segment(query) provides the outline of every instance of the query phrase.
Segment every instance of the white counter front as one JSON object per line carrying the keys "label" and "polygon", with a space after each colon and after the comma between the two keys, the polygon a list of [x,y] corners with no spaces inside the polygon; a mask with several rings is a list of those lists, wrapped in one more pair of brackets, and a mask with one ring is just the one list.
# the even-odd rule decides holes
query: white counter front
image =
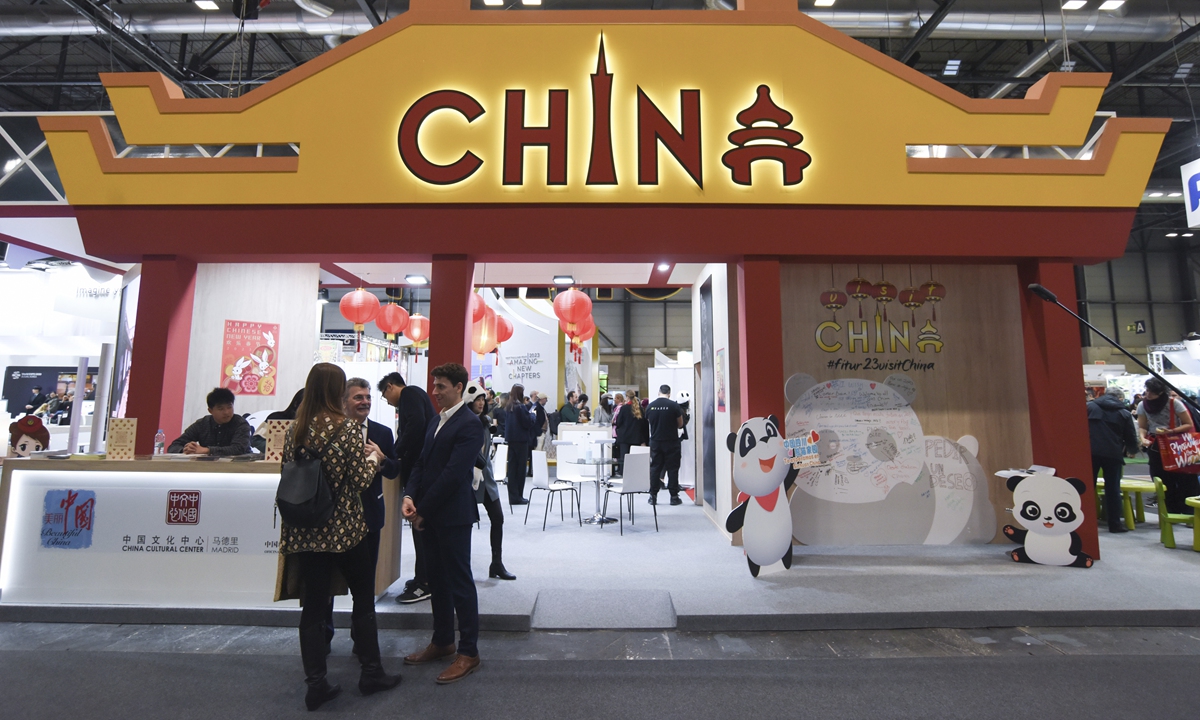
{"label": "white counter front", "polygon": [[0,490],[0,603],[49,604],[124,604],[187,607],[260,607],[273,605],[280,523],[273,504],[279,477],[279,464],[215,462],[6,460]]}

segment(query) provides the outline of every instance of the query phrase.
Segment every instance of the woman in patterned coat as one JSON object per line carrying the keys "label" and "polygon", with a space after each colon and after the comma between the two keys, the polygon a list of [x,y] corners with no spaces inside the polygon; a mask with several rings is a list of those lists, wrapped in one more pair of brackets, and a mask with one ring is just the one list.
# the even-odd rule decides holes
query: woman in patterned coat
{"label": "woman in patterned coat", "polygon": [[297,567],[302,607],[299,629],[301,652],[308,688],[305,700],[310,712],[340,693],[340,686],[330,684],[326,678],[326,656],[328,652],[325,621],[335,573],[341,573],[353,597],[352,627],[362,669],[358,688],[364,696],[394,687],[400,683],[400,675],[386,675],[381,664],[374,604],[374,569],[365,538],[367,531],[360,495],[370,484],[380,460],[377,453],[366,455],[361,425],[343,415],[342,400],[346,383],[345,374],[336,364],[320,363],[311,367],[302,400],[284,446],[284,460],[291,460],[299,449],[320,457],[324,479],[329,483],[335,506],[331,519],[321,528],[297,528],[282,522],[279,552],[282,558],[280,585],[287,589],[290,571]]}

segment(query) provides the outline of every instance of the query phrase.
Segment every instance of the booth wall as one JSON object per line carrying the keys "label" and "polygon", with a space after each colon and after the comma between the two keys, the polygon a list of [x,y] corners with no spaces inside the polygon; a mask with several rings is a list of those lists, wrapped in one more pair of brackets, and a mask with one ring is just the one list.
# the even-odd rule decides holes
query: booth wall
{"label": "booth wall", "polygon": [[[882,384],[891,376],[906,376],[912,383],[893,380],[885,384],[912,393],[910,404],[896,410],[905,431],[887,427],[904,449],[901,434],[924,435],[925,445],[903,471],[901,461],[882,462],[862,480],[889,489],[886,501],[864,502],[869,493],[858,494],[858,501],[815,503],[820,491],[808,491],[803,474],[792,499],[796,538],[807,543],[850,543],[935,542],[925,538],[938,489],[957,482],[963,491],[977,488],[976,509],[990,502],[993,518],[972,519],[997,542],[1012,498],[994,472],[1011,467],[1023,467],[1036,460],[1032,455],[1017,272],[1013,266],[917,265],[820,265],[786,264],[780,269],[785,377],[807,373],[818,386],[833,380],[856,379]],[[944,300],[915,308],[863,298],[861,318],[858,300],[849,299],[844,309],[825,308],[819,296],[832,285],[841,291],[856,276],[876,284],[885,278],[900,289],[934,280],[944,286]],[[841,428],[884,423],[878,407],[848,407]],[[910,349],[891,342],[890,327],[908,328]],[[979,468],[967,471],[971,441],[960,442],[965,435],[976,439]],[[866,349],[848,336],[849,327],[867,330]],[[854,497],[856,477],[848,471],[838,482],[849,483],[845,497]],[[935,339],[937,343],[918,346],[920,338]],[[861,459],[871,466],[873,449]],[[884,336],[876,340],[876,328],[883,328]],[[842,437],[842,455],[850,443]],[[986,541],[978,537],[953,542]],[[908,504],[896,500],[911,495]]]}
{"label": "booth wall", "polygon": [[274,396],[238,395],[235,408],[239,414],[286,407],[295,391],[303,386],[316,352],[317,305],[315,295],[319,280],[319,266],[315,264],[198,264],[183,421],[184,428],[207,412],[205,396],[222,381],[221,357],[225,320],[279,323],[276,390]]}
{"label": "booth wall", "polygon": [[[731,289],[736,297],[736,286],[730,284],[730,266],[723,264],[709,264],[701,271],[692,287],[692,348],[697,366],[702,362],[701,313],[700,291],[705,282],[711,279],[713,323],[712,361],[716,364],[718,356],[722,356],[724,361],[720,370],[726,388],[724,410],[720,409],[715,396],[712,406],[714,421],[712,442],[715,449],[716,463],[716,506],[705,503],[705,509],[723,534],[726,517],[733,509],[733,501],[738,492],[732,480],[732,458],[726,444],[727,435],[740,424],[736,395],[731,384],[737,373],[731,373],[730,364],[738,350],[736,337],[732,337],[730,317],[737,312],[736,303],[731,296]],[[703,496],[703,453],[707,430],[704,426],[701,388],[697,386],[693,394],[696,446],[696,484],[698,496]],[[656,388],[650,388],[650,398],[657,396]],[[716,382],[718,389],[722,383],[719,377]]]}

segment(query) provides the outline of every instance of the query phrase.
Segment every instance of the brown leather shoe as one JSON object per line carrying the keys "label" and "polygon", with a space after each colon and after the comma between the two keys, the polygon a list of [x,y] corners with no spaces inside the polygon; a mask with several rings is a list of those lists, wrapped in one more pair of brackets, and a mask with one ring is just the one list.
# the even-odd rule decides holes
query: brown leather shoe
{"label": "brown leather shoe", "polygon": [[430,643],[426,648],[419,652],[408,655],[404,659],[405,665],[419,665],[450,656],[455,654],[456,649],[456,645],[438,646]]}
{"label": "brown leather shoe", "polygon": [[478,656],[472,657],[459,654],[451,665],[437,677],[436,684],[448,684],[456,682],[464,678],[475,671],[480,666],[481,662]]}

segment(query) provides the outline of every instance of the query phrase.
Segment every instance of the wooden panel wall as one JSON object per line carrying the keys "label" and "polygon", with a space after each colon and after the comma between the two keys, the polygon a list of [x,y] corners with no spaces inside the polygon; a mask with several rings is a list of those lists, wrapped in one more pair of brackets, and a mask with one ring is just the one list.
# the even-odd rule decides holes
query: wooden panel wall
{"label": "wooden panel wall", "polygon": [[[1011,505],[1011,495],[992,473],[1003,468],[1026,466],[1033,463],[1017,272],[1015,266],[917,265],[832,265],[784,264],[781,274],[785,376],[806,372],[818,381],[843,378],[882,380],[900,371],[909,376],[918,388],[912,404],[926,436],[937,435],[954,440],[969,434],[979,441],[978,458],[986,474],[998,528],[996,540],[1003,540],[998,529],[1011,520],[1005,509]],[[872,299],[863,300],[861,320],[858,300],[850,299],[845,307],[835,312],[821,305],[820,295],[833,287],[845,293],[848,281],[860,276],[875,284],[885,278],[900,290],[934,280],[945,287],[945,299],[913,310],[894,301],[882,306]],[[909,322],[910,350],[898,345],[892,353],[884,324],[883,352],[876,352],[875,314],[885,306],[888,320],[899,328]],[[927,320],[932,321],[943,344],[940,352],[917,350],[918,335]],[[859,342],[850,353],[846,325],[867,321],[869,348],[865,354]],[[816,330],[822,322],[835,320],[843,328],[839,333],[830,327],[821,334],[826,345],[842,344],[836,352],[828,352],[817,345]],[[904,370],[886,367],[907,360],[933,367]]]}

